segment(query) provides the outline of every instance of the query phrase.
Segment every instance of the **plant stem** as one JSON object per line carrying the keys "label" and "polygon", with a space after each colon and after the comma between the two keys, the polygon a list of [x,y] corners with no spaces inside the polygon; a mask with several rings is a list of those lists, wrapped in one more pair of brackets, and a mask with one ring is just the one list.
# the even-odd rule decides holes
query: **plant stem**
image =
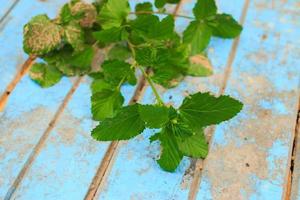
{"label": "plant stem", "polygon": [[136,63],[135,58],[136,53],[135,52],[134,45],[132,44],[128,41],[128,44],[133,56],[134,60],[134,64],[132,66],[138,67],[148,82],[155,96],[158,103],[158,104],[163,105],[164,105],[164,103],[157,91],[153,83],[151,78],[149,77],[148,73],[146,73],[142,66],[140,66]]}
{"label": "plant stem", "polygon": [[152,14],[167,15],[172,15],[178,17],[179,17],[190,19],[194,19],[192,20],[196,19],[193,17],[182,15],[176,14],[172,14],[164,12],[158,11],[139,11],[135,12],[130,12],[130,14],[140,15],[143,14]]}
{"label": "plant stem", "polygon": [[138,67],[141,71],[148,82],[154,94],[159,105],[164,105],[164,103],[155,87],[153,81],[152,83],[152,79],[149,76],[145,71],[142,66],[138,66]]}

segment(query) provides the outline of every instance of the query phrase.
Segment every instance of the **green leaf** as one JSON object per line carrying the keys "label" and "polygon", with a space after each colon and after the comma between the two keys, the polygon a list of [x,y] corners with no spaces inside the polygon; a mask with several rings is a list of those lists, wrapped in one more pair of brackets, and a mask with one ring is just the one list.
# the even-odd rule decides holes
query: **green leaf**
{"label": "green leaf", "polygon": [[190,64],[186,74],[192,76],[200,77],[204,77],[209,76],[213,74],[212,67],[211,63],[210,63],[209,59],[204,56],[200,54],[198,55],[197,55],[190,57]]}
{"label": "green leaf", "polygon": [[145,3],[140,3],[135,6],[135,10],[136,12],[147,11],[151,11],[149,12],[153,11],[152,4],[149,2],[143,2]]}
{"label": "green leaf", "polygon": [[86,3],[79,1],[80,2],[72,3],[71,4],[71,12],[75,19],[79,18],[79,22],[82,27],[84,27],[88,28],[92,27],[95,22],[96,22],[97,12],[95,6],[91,4]]}
{"label": "green leaf", "polygon": [[166,88],[171,88],[175,87],[179,84],[179,80],[181,80],[182,76],[180,70],[174,66],[170,65],[170,66],[167,67],[167,66],[156,69],[154,75],[151,77],[154,82]]}
{"label": "green leaf", "polygon": [[142,132],[145,128],[145,125],[143,121],[140,117],[137,104],[132,105],[124,107],[118,112],[116,116],[112,118],[108,118],[102,121],[92,132],[92,137],[97,140],[104,141],[127,140],[136,136],[142,133]]}
{"label": "green leaf", "polygon": [[60,21],[62,24],[66,24],[70,22],[72,19],[73,21],[73,18],[70,7],[68,3],[66,3],[62,8],[60,12],[59,18],[60,16]]}
{"label": "green leaf", "polygon": [[84,32],[82,28],[76,23],[70,23],[70,24],[64,27],[64,31],[66,40],[74,49],[76,51],[82,51],[84,48],[85,39],[84,38]]}
{"label": "green leaf", "polygon": [[104,89],[99,92],[93,94],[91,98],[92,106],[91,108],[94,120],[98,120],[98,121],[113,117],[116,111],[120,109],[124,101],[123,97],[119,91],[113,91]]}
{"label": "green leaf", "polygon": [[234,99],[228,96],[223,96],[216,97],[207,93],[201,93],[199,92],[184,99],[183,103],[179,109],[181,115],[184,121],[188,124],[193,128],[198,129],[206,126],[220,123],[220,122],[228,120],[233,117],[241,111],[243,104],[237,100]]}
{"label": "green leaf", "polygon": [[162,148],[160,157],[157,161],[161,168],[165,170],[170,172],[174,172],[180,163],[183,157],[183,156],[178,147],[176,138],[175,137],[170,129],[166,128],[165,128],[159,133],[158,137]]}
{"label": "green leaf", "polygon": [[61,27],[60,26],[55,24],[49,19],[47,15],[39,15],[37,16],[32,18],[29,23],[27,23],[24,27],[24,35],[23,46],[24,50],[27,54],[38,55],[42,55],[48,53],[53,50],[57,48],[61,43],[62,39],[61,31]]}
{"label": "green leaf", "polygon": [[112,86],[108,83],[102,79],[96,79],[92,81],[91,88],[93,94],[94,94],[98,92],[100,92],[104,90],[108,90],[112,89]]}
{"label": "green leaf", "polygon": [[125,82],[127,80],[130,84],[134,85],[136,84],[136,80],[135,75],[133,69],[131,69],[131,65],[130,64],[123,61],[117,60],[106,60],[102,65],[103,72],[104,76],[104,79],[108,82],[114,85],[118,85],[123,78],[125,78]]}
{"label": "green leaf", "polygon": [[161,40],[168,39],[173,36],[174,32],[174,20],[173,16],[169,15],[163,19],[159,22],[154,24],[152,24],[149,34],[149,38],[154,39],[159,39]]}
{"label": "green leaf", "polygon": [[166,0],[155,0],[155,7],[158,8],[163,8],[166,3],[167,3]]}
{"label": "green leaf", "polygon": [[204,19],[208,17],[213,16],[217,14],[217,7],[215,1],[216,0],[198,0],[194,8],[193,7],[193,12],[197,20],[198,19]]}
{"label": "green leaf", "polygon": [[139,105],[139,111],[141,118],[145,123],[146,127],[153,128],[160,128],[169,121],[169,108],[164,106],[154,105]]}
{"label": "green leaf", "polygon": [[224,38],[234,38],[238,36],[241,32],[243,28],[242,27],[231,15],[225,14],[218,14],[216,17],[217,26],[215,27],[213,27],[212,32],[213,36]]}
{"label": "green leaf", "polygon": [[159,40],[164,40],[168,39],[174,35],[174,18],[170,15],[166,17],[160,21],[158,17],[154,15],[139,15],[136,19],[131,22],[131,25],[132,29],[142,36],[144,39],[149,40],[154,40],[152,39]]}
{"label": "green leaf", "polygon": [[166,3],[175,4],[179,3],[181,1],[179,0],[155,0],[155,4],[156,8],[160,8],[164,7]]}
{"label": "green leaf", "polygon": [[113,27],[120,27],[122,24],[126,19],[128,14],[129,14],[130,10],[129,4],[127,0],[108,0],[106,4],[104,4],[99,14],[99,20],[102,28],[105,29],[109,29]]}
{"label": "green leaf", "polygon": [[204,129],[200,129],[200,130],[192,134],[192,136],[184,137],[176,137],[179,150],[181,151],[183,155],[195,158],[204,158],[207,156],[208,152],[208,144],[205,137],[203,130]]}
{"label": "green leaf", "polygon": [[75,67],[82,69],[88,70],[91,69],[91,65],[94,57],[94,49],[91,47],[89,47],[85,49],[84,50],[79,52],[75,52],[75,53],[72,57],[70,63],[71,64]]}
{"label": "green leaf", "polygon": [[208,45],[209,44],[212,33],[212,31],[210,27],[204,23],[203,23],[196,21],[192,21],[184,32],[183,35],[183,42],[189,45],[191,51],[191,55],[195,55],[201,53],[202,53],[203,49],[204,51]]}
{"label": "green leaf", "polygon": [[126,60],[131,57],[131,53],[127,46],[118,44],[116,45],[110,50],[108,54],[108,58],[112,60],[116,59],[119,60]]}
{"label": "green leaf", "polygon": [[128,33],[124,27],[114,27],[109,29],[98,31],[99,32],[94,32],[93,35],[95,38],[97,40],[102,43],[107,44],[120,41],[127,40],[128,38]]}
{"label": "green leaf", "polygon": [[68,45],[67,45],[62,48],[63,49],[53,51],[50,53],[42,57],[45,61],[51,65],[55,66],[60,71],[65,75],[68,76],[82,75],[88,73],[90,69],[82,69],[74,66],[73,59],[73,48]]}
{"label": "green leaf", "polygon": [[30,78],[34,80],[36,82],[42,87],[45,88],[53,86],[61,80],[62,76],[61,72],[57,70],[54,66],[41,63],[37,63],[33,65],[29,73]]}

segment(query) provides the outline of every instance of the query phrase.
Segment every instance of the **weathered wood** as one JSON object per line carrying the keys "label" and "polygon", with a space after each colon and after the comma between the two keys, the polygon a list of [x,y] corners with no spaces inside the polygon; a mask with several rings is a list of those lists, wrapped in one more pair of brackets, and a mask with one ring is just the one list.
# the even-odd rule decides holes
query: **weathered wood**
{"label": "weathered wood", "polygon": [[3,27],[6,21],[6,18],[9,14],[14,8],[17,4],[20,1],[18,0],[8,0],[1,2],[0,11],[0,27]]}
{"label": "weathered wood", "polygon": [[[169,173],[162,171],[155,162],[155,159],[159,153],[158,144],[150,144],[148,137],[154,132],[147,129],[141,136],[120,145],[118,155],[114,158],[115,162],[111,168],[111,172],[106,177],[107,180],[100,186],[98,194],[98,199],[116,199],[121,196],[124,199],[187,199],[189,191],[189,187],[193,170],[189,168],[189,160],[185,159],[175,173]],[[213,39],[212,44],[208,51],[213,64],[215,73],[212,77],[206,78],[188,78],[176,88],[166,92],[161,90],[164,100],[178,106],[187,93],[186,91],[191,92],[212,90],[217,94],[222,83],[226,63],[232,44],[232,40],[227,40]],[[244,2],[242,1],[235,1],[231,4],[224,2],[219,2],[221,11],[232,13],[237,18],[239,18]],[[145,104],[154,102],[154,98],[150,88],[147,88],[144,98],[141,102]],[[190,14],[194,3],[189,1],[184,3],[182,14]],[[180,24],[180,31],[187,25],[188,21],[182,19],[178,19],[176,24]]]}
{"label": "weathered wood", "polygon": [[23,52],[22,44],[23,36],[23,27],[34,15],[40,14],[47,13],[51,18],[56,16],[59,9],[67,0],[63,0],[45,1],[33,0],[35,1],[20,1],[14,8],[6,17],[5,22],[0,24],[0,44],[1,48],[0,55],[0,63],[2,63],[0,70],[1,77],[0,82],[0,94],[2,95],[7,85],[11,82],[26,59],[27,57]]}
{"label": "weathered wood", "polygon": [[[24,199],[28,198],[47,199],[83,199],[87,192],[98,167],[107,149],[109,143],[104,143],[96,142],[90,137],[90,132],[95,125],[91,119],[90,106],[90,80],[85,80],[79,87],[71,101],[57,121],[60,122],[50,125],[54,130],[47,131],[42,135],[43,140],[43,144],[38,143],[38,148],[31,160],[33,161],[27,169],[18,184],[20,184],[10,198]],[[122,92],[125,97],[125,103],[127,104],[134,91],[134,87],[126,85],[122,87]],[[74,123],[80,124],[82,126],[75,126]],[[74,138],[69,142],[68,138]],[[50,165],[47,163],[55,163]],[[65,180],[68,176],[68,181]]]}
{"label": "weathered wood", "polygon": [[243,110],[235,119],[217,126],[214,134],[209,155],[205,161],[201,179],[200,190],[196,199],[270,199],[274,200],[284,198],[290,161],[291,150],[293,143],[293,138],[298,106],[300,69],[299,60],[300,53],[299,42],[299,3],[295,1],[277,1],[255,0],[251,2],[240,43],[225,92],[241,100],[245,105]]}
{"label": "weathered wood", "polygon": [[[30,153],[42,134],[46,130],[58,107],[71,86],[70,81],[65,78],[55,87],[48,89],[42,89],[26,77],[25,77],[16,88],[15,92],[11,94],[11,98],[6,109],[0,113],[0,172],[0,199],[4,198],[15,179],[22,168]],[[0,31],[0,46],[2,47],[0,53],[0,61],[2,64],[0,68],[1,77],[0,82],[0,95],[4,91],[7,85],[14,77],[26,56],[22,52],[22,26],[33,16],[42,13],[48,13],[51,17],[55,16],[56,11],[65,1],[52,1],[47,2],[35,1],[31,2],[23,1],[17,4],[12,11],[8,14],[9,22],[2,27]]]}
{"label": "weathered wood", "polygon": [[[90,81],[85,79],[78,88],[49,136],[44,147],[39,154],[18,188],[13,197],[17,199],[83,199],[87,191],[95,173],[105,153],[109,143],[105,142],[100,143],[93,140],[90,135],[90,131],[97,124],[91,120],[90,105],[90,88],[89,90]],[[123,93],[129,94],[125,97],[127,103],[134,88],[130,86],[124,86],[122,89]]]}
{"label": "weathered wood", "polygon": [[300,113],[298,113],[298,122],[295,129],[294,150],[292,160],[293,158],[293,163],[294,165],[292,169],[293,171],[290,172],[291,178],[289,181],[290,181],[290,187],[291,191],[289,192],[290,198],[290,199],[295,200],[300,200],[300,171],[299,173],[300,165],[300,123]]}

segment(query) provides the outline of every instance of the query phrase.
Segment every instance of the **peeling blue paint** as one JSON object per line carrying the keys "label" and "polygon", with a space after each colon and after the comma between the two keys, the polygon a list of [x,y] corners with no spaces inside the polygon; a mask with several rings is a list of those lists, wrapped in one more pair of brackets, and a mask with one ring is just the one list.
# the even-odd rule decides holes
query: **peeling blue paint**
{"label": "peeling blue paint", "polygon": [[196,199],[199,200],[212,200],[213,198],[211,192],[211,187],[212,187],[208,177],[207,176],[203,176],[201,180],[200,188],[198,194],[198,195]]}

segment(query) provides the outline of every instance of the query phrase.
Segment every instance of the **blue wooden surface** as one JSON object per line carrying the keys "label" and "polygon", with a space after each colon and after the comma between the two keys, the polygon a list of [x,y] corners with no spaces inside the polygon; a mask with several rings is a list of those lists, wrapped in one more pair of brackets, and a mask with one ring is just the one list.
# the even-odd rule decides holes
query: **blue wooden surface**
{"label": "blue wooden surface", "polygon": [[[224,72],[229,69],[226,64],[231,54],[233,41],[214,39],[208,52],[214,67],[214,75],[208,78],[188,78],[176,88],[169,91],[159,90],[165,100],[175,105],[179,105],[187,92],[210,91],[217,95],[223,86],[223,80],[228,76],[228,83],[225,92],[243,101],[245,105],[243,112],[236,118],[217,127],[211,144],[210,153],[204,164],[204,169],[200,178],[199,191],[196,196],[197,199],[281,199],[285,192],[298,105],[300,72],[299,10],[300,6],[297,0],[278,1],[252,0],[250,5],[237,53],[229,75]],[[90,136],[90,131],[95,125],[91,118],[89,96],[90,92],[89,87],[90,80],[87,78],[82,81],[56,123],[48,138],[11,199],[83,199],[107,149],[109,143],[101,143],[93,141]],[[39,139],[43,135],[59,106],[70,89],[73,81],[65,78],[57,85],[49,89],[42,89],[25,76],[11,96],[4,112],[0,113],[0,199],[3,199]],[[153,132],[147,129],[144,134],[128,142],[121,143],[95,198],[112,200],[125,199],[187,199],[194,180],[193,169],[189,168],[190,160],[186,158],[175,173],[167,173],[161,170],[154,161],[159,152],[157,144],[149,144],[148,137]],[[15,75],[20,65],[26,57],[22,52],[22,27],[33,15],[47,13],[53,18],[65,0],[40,1],[21,0],[8,15],[9,20],[0,29],[0,47],[6,46],[0,50],[1,73],[0,86],[0,95]],[[220,1],[218,3],[221,12],[231,13],[238,19],[242,14],[244,0]],[[180,12],[184,14],[190,13],[194,1],[185,1]],[[152,103],[154,98],[148,87],[141,103]],[[122,90],[128,102],[133,93],[134,87],[124,86]],[[7,1],[0,9],[0,16],[10,7],[12,1]],[[176,23],[180,26],[180,31],[188,22],[179,18]],[[299,188],[293,188],[293,199],[299,198]],[[299,174],[296,167],[294,182],[299,180]],[[297,181],[294,185],[300,185]]]}
{"label": "blue wooden surface", "polygon": [[[154,161],[159,154],[159,149],[157,144],[151,145],[148,138],[153,132],[147,129],[144,134],[124,144],[120,145],[119,152],[112,167],[111,172],[108,176],[106,181],[100,188],[99,195],[99,199],[117,199],[121,196],[125,199],[187,199],[189,193],[189,189],[192,179],[192,172],[189,168],[189,159],[185,159],[175,173],[169,173],[162,171]],[[227,60],[232,44],[232,40],[213,39],[208,52],[214,67],[214,76],[205,79],[193,78],[188,78],[176,88],[168,91],[161,91],[164,101],[179,106],[187,92],[193,93],[197,91],[212,91],[217,94],[221,85]],[[244,1],[237,0],[230,4],[223,1],[219,2],[220,11],[231,13],[238,19],[241,13]],[[146,92],[142,101],[143,104],[154,103],[154,97],[149,87]],[[180,13],[185,15],[190,13],[195,1],[189,1],[184,4]],[[179,19],[177,24],[183,28],[189,21]],[[170,95],[173,98],[170,100]]]}
{"label": "blue wooden surface", "polygon": [[[10,20],[6,17],[9,15],[10,11],[12,11],[17,4],[18,2],[18,0],[7,0],[2,2],[1,1],[0,12],[0,19],[2,22],[3,23],[4,21],[4,24],[8,22]],[[0,25],[1,28],[4,25]]]}
{"label": "blue wooden surface", "polygon": [[[279,1],[272,2],[267,0],[255,0],[250,2],[249,10],[230,78],[225,92],[241,100],[245,103],[244,111],[232,120],[217,127],[213,140],[210,153],[205,163],[198,199],[202,199],[209,194],[214,199],[283,199],[287,182],[294,131],[298,109],[300,71],[299,60],[300,52],[298,35],[300,35],[299,26],[299,18],[296,14],[299,9],[299,1],[291,0],[283,2]],[[300,169],[294,169],[295,173]]]}

